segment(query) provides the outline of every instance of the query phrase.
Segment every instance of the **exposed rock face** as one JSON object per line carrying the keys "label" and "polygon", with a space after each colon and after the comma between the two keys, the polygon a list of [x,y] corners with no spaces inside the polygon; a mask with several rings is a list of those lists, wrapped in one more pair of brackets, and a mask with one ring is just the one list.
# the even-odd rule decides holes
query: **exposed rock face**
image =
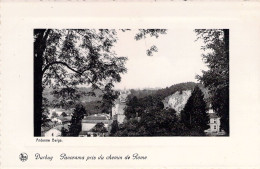
{"label": "exposed rock face", "polygon": [[171,95],[167,97],[163,100],[164,106],[164,108],[170,108],[174,109],[177,113],[178,114],[182,111],[187,102],[188,99],[191,95],[191,90],[186,90],[181,92],[179,91],[178,91]]}

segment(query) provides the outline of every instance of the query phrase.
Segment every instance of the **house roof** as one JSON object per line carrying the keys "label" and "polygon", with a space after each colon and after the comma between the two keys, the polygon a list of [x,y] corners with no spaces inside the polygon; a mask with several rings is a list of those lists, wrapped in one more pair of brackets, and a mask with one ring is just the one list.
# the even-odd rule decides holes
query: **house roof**
{"label": "house roof", "polygon": [[107,114],[95,114],[91,115],[84,117],[83,121],[84,120],[109,120],[110,116]]}
{"label": "house roof", "polygon": [[110,116],[107,114],[92,114],[94,115],[86,116],[82,119],[83,124],[84,123],[95,123],[104,122],[102,123],[108,124],[110,120]]}
{"label": "house roof", "polygon": [[53,129],[61,131],[61,130],[63,127],[68,130],[69,130],[69,124],[66,124],[62,125],[58,125],[54,127],[52,126],[45,127],[41,127],[41,132],[45,132],[49,131]]}
{"label": "house roof", "polygon": [[82,123],[101,123],[101,122],[105,124],[109,124],[110,122],[110,120],[82,120]]}
{"label": "house roof", "polygon": [[54,123],[52,121],[48,121],[45,126],[42,126],[41,128],[41,132],[45,132],[51,129],[52,127],[53,129]]}
{"label": "house roof", "polygon": [[61,131],[63,127],[67,130],[69,130],[69,125],[67,124],[63,124],[65,125],[60,125],[53,127],[56,129]]}

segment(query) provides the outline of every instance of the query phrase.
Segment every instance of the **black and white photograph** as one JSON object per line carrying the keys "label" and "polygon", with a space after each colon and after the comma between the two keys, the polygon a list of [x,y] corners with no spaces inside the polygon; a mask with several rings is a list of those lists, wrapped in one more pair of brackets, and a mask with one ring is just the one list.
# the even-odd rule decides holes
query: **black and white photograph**
{"label": "black and white photograph", "polygon": [[131,137],[172,136],[229,136],[230,131],[229,124],[229,29],[197,29],[183,28],[181,29],[34,29],[34,136],[51,137]]}
{"label": "black and white photograph", "polygon": [[260,56],[260,23],[255,21],[260,19],[260,3],[255,1],[218,1],[144,0],[138,1],[113,0],[30,1],[14,1],[1,0],[0,16],[0,169],[62,168],[137,169],[201,169],[260,169],[260,112]]}

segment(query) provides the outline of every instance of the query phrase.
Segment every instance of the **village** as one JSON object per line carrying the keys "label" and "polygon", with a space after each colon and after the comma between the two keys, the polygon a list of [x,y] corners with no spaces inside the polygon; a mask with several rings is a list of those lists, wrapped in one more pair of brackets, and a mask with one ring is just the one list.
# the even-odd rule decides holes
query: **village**
{"label": "village", "polygon": [[[105,137],[110,135],[113,121],[117,121],[119,125],[124,123],[126,120],[125,112],[127,97],[130,93],[130,91],[124,90],[120,92],[119,98],[115,100],[115,104],[112,108],[112,117],[108,114],[103,113],[88,115],[84,115],[84,117],[81,121],[81,130],[78,136],[81,137]],[[49,123],[50,127],[42,128],[42,136],[47,137],[58,137],[62,136],[62,130],[69,130],[70,123],[72,116],[72,109],[67,110],[65,109],[55,108],[50,110],[51,114],[50,115],[51,120]],[[191,94],[191,91],[183,91],[181,97],[178,91],[172,97],[168,97],[164,102],[164,108],[166,109],[175,107],[179,113],[183,108]],[[220,130],[220,118],[213,110],[210,105],[207,111],[209,118],[208,129],[204,131],[206,135],[211,136],[220,136],[225,134],[224,131]],[[101,125],[101,129],[97,130],[96,128]]]}

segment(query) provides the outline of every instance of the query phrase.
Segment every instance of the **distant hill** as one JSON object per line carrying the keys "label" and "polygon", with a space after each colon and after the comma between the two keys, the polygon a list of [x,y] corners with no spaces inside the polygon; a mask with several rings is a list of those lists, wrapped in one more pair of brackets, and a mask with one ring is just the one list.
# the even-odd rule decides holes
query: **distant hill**
{"label": "distant hill", "polygon": [[[100,90],[96,90],[94,91],[96,95],[97,96],[83,96],[80,98],[79,98],[81,102],[86,103],[84,102],[100,101],[101,99],[102,98],[98,97],[102,95],[102,92]],[[50,102],[53,102],[55,99],[53,95],[52,94],[53,89],[49,88],[45,88],[43,92],[43,96]],[[85,87],[81,87],[77,89],[79,90],[79,91],[83,93],[83,92],[86,93],[90,92],[93,89]]]}
{"label": "distant hill", "polygon": [[[90,115],[91,114],[101,113],[101,108],[100,110],[101,103],[98,102],[101,101],[101,97],[98,97],[102,95],[102,92],[100,90],[96,90],[94,91],[96,95],[97,96],[83,96],[79,98],[80,101]],[[43,92],[43,97],[47,99],[49,102],[50,103],[50,107],[55,107],[55,106],[51,104],[55,101],[55,98],[52,93],[53,89],[49,88],[46,88]],[[91,91],[91,88],[83,87],[81,87],[77,89],[83,93],[83,92],[86,93]],[[75,105],[72,105],[66,108],[67,109],[74,109],[75,107]],[[65,108],[64,106],[63,108]]]}
{"label": "distant hill", "polygon": [[[188,98],[189,98],[192,91],[195,87],[195,86],[199,86],[203,93],[204,93],[204,97],[205,101],[209,104],[209,96],[208,91],[203,85],[199,83],[189,82],[184,82],[186,83],[181,83],[172,85],[172,86],[160,89],[157,88],[153,89],[152,88],[148,89],[130,89],[131,94],[129,95],[135,96],[138,98],[143,98],[147,96],[153,96],[159,98],[165,105],[166,106],[174,108],[178,112],[183,109],[183,108],[186,103]],[[98,90],[93,91],[95,92],[96,96],[84,96],[80,98],[79,98],[81,102],[89,113],[92,114],[101,113],[101,102],[100,104],[102,92]],[[53,90],[50,88],[46,88],[43,92],[43,96],[48,99],[50,103],[55,99],[53,95],[51,94]],[[91,91],[91,88],[84,87],[80,87],[78,91],[84,92],[86,93]],[[74,108],[73,106],[70,108]]]}
{"label": "distant hill", "polygon": [[200,88],[204,95],[204,98],[207,104],[208,107],[210,102],[209,97],[209,93],[207,89],[201,84],[200,83],[188,82],[184,82],[186,83],[181,83],[172,85],[172,86],[156,90],[150,90],[146,89],[142,90],[130,90],[132,96],[136,96],[138,98],[142,98],[150,95],[159,98],[164,103],[164,107],[167,107],[175,109],[177,113],[181,113],[180,112],[184,107],[194,88],[197,86]]}
{"label": "distant hill", "polygon": [[201,88],[202,85],[198,83],[192,82],[183,82],[185,83],[181,83],[175,84],[169,87],[167,87],[163,89],[158,90],[156,93],[156,95],[162,99],[163,99],[168,96],[173,94],[178,91],[181,93],[182,93],[182,91],[190,90],[192,91],[195,87],[197,85]]}
{"label": "distant hill", "polygon": [[188,90],[190,90],[192,91],[197,84],[203,91],[204,89],[204,88],[202,84],[193,82],[183,82],[185,83],[181,83],[175,84],[169,87],[158,89],[145,89],[139,90],[131,89],[131,95],[133,95],[137,97],[138,98],[142,98],[150,95],[159,97],[159,98],[163,99],[168,96],[173,94],[178,91],[180,92]]}

